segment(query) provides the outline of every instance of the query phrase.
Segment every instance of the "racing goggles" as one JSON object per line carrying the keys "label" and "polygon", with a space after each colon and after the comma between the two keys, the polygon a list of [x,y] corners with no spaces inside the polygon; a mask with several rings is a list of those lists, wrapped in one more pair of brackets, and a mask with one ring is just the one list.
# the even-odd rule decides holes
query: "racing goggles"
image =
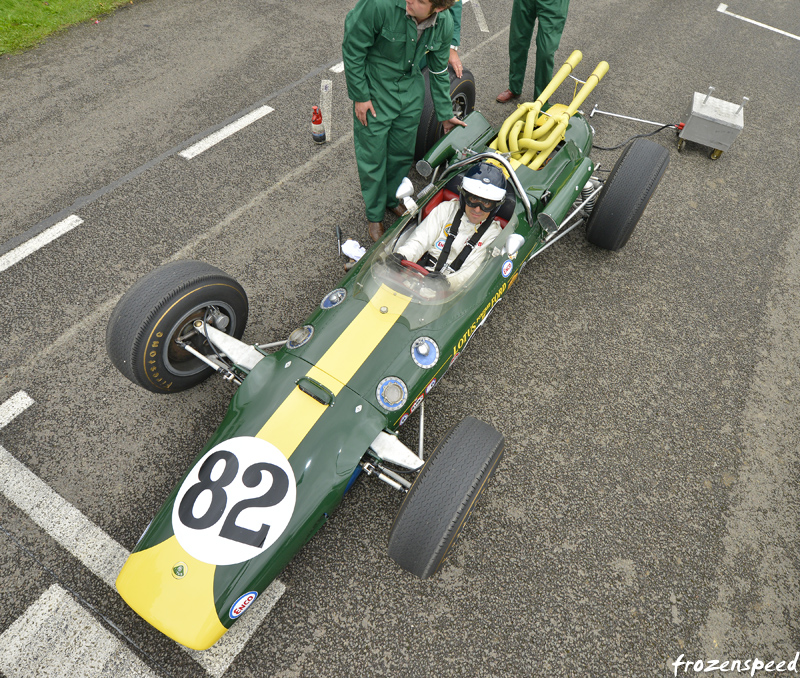
{"label": "racing goggles", "polygon": [[472,208],[478,208],[487,213],[492,211],[497,205],[497,201],[487,200],[466,192],[464,192],[464,196],[466,205]]}

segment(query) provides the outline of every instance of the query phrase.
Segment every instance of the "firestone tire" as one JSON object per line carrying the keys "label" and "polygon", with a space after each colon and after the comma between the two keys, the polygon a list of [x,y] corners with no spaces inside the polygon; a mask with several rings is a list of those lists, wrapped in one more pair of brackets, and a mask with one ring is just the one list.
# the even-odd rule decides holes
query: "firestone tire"
{"label": "firestone tire", "polygon": [[[425,100],[416,139],[414,157],[415,161],[421,159],[425,154],[443,135],[443,127],[437,118],[430,92],[429,83],[429,72],[426,67],[423,71],[425,83]],[[476,95],[476,90],[473,74],[467,69],[463,69],[462,77],[458,78],[453,71],[452,67],[448,67],[450,76],[450,97],[453,104],[453,110],[455,117],[462,119],[474,110]]]}
{"label": "firestone tire", "polygon": [[625,149],[615,164],[591,212],[586,229],[586,237],[589,242],[603,249],[614,251],[621,249],[628,241],[661,179],[669,162],[669,153],[664,147],[646,139],[637,139]]}
{"label": "firestone tire", "polygon": [[438,571],[467,520],[479,496],[495,470],[503,453],[504,437],[491,426],[471,417],[467,417],[447,433],[424,466],[404,499],[389,536],[389,554],[400,566],[418,577],[426,579]]}
{"label": "firestone tire", "polygon": [[110,316],[106,334],[106,349],[111,361],[124,376],[143,388],[158,393],[171,393],[185,390],[198,384],[213,373],[213,369],[177,344],[176,339],[182,335],[186,343],[205,355],[214,353],[203,335],[192,332],[192,322],[203,318],[208,310],[218,313],[216,327],[239,339],[245,330],[249,307],[246,293],[239,283],[222,271],[204,262],[185,260],[168,263],[154,270],[135,283],[120,300]]}

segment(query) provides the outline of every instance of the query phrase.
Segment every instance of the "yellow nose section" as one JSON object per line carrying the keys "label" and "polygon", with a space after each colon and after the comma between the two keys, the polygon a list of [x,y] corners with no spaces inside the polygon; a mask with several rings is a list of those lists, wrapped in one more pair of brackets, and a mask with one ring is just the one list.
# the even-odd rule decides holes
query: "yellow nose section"
{"label": "yellow nose section", "polygon": [[182,549],[176,537],[172,537],[151,548],[131,554],[116,580],[116,588],[128,605],[140,616],[164,634],[191,649],[204,650],[212,646],[227,630],[219,621],[214,598],[214,575],[216,566],[195,559]]}

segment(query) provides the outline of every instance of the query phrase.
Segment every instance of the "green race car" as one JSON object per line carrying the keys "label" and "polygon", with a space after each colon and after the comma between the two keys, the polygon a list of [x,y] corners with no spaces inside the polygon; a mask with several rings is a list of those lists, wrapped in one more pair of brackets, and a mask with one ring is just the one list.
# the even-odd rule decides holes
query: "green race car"
{"label": "green race car", "polygon": [[[402,195],[408,212],[357,263],[286,341],[252,345],[240,341],[248,315],[248,299],[240,284],[218,269],[198,261],[177,261],[158,268],[131,287],[110,316],[106,344],[112,362],[133,382],[160,394],[190,388],[214,372],[239,385],[223,421],[147,528],[116,580],[119,593],[138,614],[168,636],[193,650],[213,645],[247,609],[330,516],[360,472],[380,479],[406,495],[389,536],[389,554],[400,566],[421,577],[430,577],[441,566],[502,455],[504,439],[494,428],[470,416],[451,428],[425,462],[419,454],[398,441],[397,431],[422,404],[516,280],[524,266],[575,227],[584,226],[590,243],[614,251],[626,243],[668,164],[666,149],[640,138],[623,152],[605,181],[596,178],[590,154],[594,132],[577,108],[605,72],[600,65],[570,106],[554,106],[542,114],[542,105],[581,58],[575,53],[537,103],[522,105],[500,129],[493,128],[478,111],[466,116],[467,123],[434,143],[417,167],[431,182],[413,200],[408,189]],[[500,168],[506,180],[506,196],[494,217],[502,226],[477,270],[459,287],[450,287],[427,268],[397,254],[436,204],[458,199],[463,175],[481,162]]]}

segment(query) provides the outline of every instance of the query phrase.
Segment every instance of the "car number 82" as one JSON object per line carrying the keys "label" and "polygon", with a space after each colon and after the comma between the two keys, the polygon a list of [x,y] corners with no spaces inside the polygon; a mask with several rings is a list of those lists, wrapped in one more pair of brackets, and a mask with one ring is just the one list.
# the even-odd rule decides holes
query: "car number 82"
{"label": "car number 82", "polygon": [[185,478],[176,496],[173,508],[173,528],[180,545],[192,556],[203,562],[220,565],[237,563],[253,558],[274,543],[287,526],[294,509],[296,498],[296,485],[292,468],[285,456],[271,444],[258,438],[240,437],[225,441],[208,452]]}

